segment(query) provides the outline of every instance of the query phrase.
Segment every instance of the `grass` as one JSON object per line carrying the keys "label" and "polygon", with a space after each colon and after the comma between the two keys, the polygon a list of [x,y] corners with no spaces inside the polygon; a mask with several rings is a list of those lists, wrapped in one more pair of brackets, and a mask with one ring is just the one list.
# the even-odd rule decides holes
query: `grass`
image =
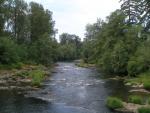
{"label": "grass", "polygon": [[133,85],[138,85],[143,84],[144,86],[144,83],[146,87],[144,87],[149,89],[150,88],[150,84],[147,83],[150,83],[150,71],[146,72],[141,74],[137,77],[127,79],[125,82],[130,84]]}
{"label": "grass", "polygon": [[150,113],[150,108],[148,107],[142,107],[138,109],[138,113]]}
{"label": "grass", "polygon": [[20,76],[19,77],[31,79],[31,83],[32,82],[31,84],[34,86],[40,86],[42,81],[44,80],[46,74],[43,68],[45,68],[43,66],[39,66],[37,67],[33,70],[28,70],[17,73],[16,76]]}
{"label": "grass", "polygon": [[32,79],[32,85],[39,86],[40,86],[42,81],[44,80],[45,76],[45,75],[44,71],[40,70],[34,70],[30,72],[29,75]]}
{"label": "grass", "polygon": [[142,97],[134,95],[133,95],[129,96],[128,102],[129,101],[131,103],[138,104],[142,104]]}
{"label": "grass", "polygon": [[109,109],[113,109],[122,108],[123,107],[123,103],[122,100],[119,99],[115,97],[108,97],[106,103],[107,107],[111,108]]}

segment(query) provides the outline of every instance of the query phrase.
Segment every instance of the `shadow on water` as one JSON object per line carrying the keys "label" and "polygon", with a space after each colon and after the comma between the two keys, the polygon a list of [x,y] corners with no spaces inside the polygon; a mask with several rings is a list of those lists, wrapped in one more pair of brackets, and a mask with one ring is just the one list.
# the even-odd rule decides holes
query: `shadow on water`
{"label": "shadow on water", "polygon": [[[115,113],[117,112],[110,111],[105,105],[105,101],[108,96],[117,96],[125,99],[128,94],[128,88],[124,86],[122,81],[117,80],[101,79],[103,78],[101,73],[97,72],[96,69],[91,69],[78,67],[73,64],[75,63],[68,63],[64,62],[66,63],[58,63],[58,65],[55,69],[53,74],[49,79],[44,82],[44,87],[38,91],[34,92],[30,92],[24,97],[23,95],[19,95],[14,91],[15,92],[9,91],[0,91],[0,113]],[[42,100],[46,100],[47,101],[42,101]]]}

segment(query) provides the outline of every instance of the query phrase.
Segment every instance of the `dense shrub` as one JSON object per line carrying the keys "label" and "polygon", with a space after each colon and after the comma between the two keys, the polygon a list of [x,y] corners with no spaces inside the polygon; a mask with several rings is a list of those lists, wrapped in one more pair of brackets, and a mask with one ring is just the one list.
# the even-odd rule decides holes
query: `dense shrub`
{"label": "dense shrub", "polygon": [[45,75],[44,71],[43,71],[39,69],[40,70],[34,70],[29,73],[29,77],[33,78],[32,79],[32,84],[36,86],[40,86],[42,81],[44,80],[45,76]]}
{"label": "dense shrub", "polygon": [[58,56],[59,60],[63,60],[61,61],[65,60],[64,61],[68,60],[72,60],[76,59],[77,55],[76,57],[76,49],[75,45],[71,44],[63,44],[65,45],[60,45],[58,49],[59,54],[59,58]]}
{"label": "dense shrub", "polygon": [[0,64],[11,64],[19,62],[20,60],[19,51],[18,53],[19,46],[11,39],[7,37],[0,37]]}
{"label": "dense shrub", "polygon": [[130,98],[129,99],[128,98],[129,102],[136,104],[142,104],[142,98],[140,96],[132,95],[128,97]]}
{"label": "dense shrub", "polygon": [[42,38],[36,41],[30,45],[29,50],[29,58],[31,61],[36,63],[39,64],[49,65],[53,63],[52,62],[54,61],[54,54],[55,56],[54,51],[57,49],[53,48],[54,42],[49,38],[45,35],[43,35]]}
{"label": "dense shrub", "polygon": [[131,58],[128,63],[128,71],[129,75],[134,76],[149,70],[150,68],[150,43],[149,45],[150,41],[148,41],[142,44],[142,46],[139,46],[134,56],[132,57]]}
{"label": "dense shrub", "polygon": [[109,97],[107,100],[106,104],[109,108],[113,109],[122,108],[123,107],[123,103],[120,99],[113,97]]}
{"label": "dense shrub", "polygon": [[138,113],[150,113],[150,108],[147,107],[143,107],[138,109]]}

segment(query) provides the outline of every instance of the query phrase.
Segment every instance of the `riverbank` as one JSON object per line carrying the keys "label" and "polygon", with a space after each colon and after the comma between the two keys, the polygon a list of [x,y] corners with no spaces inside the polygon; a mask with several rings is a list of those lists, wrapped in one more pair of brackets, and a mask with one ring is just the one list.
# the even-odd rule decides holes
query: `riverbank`
{"label": "riverbank", "polygon": [[[148,72],[141,74],[135,77],[126,76],[122,77],[118,76],[107,78],[107,80],[115,80],[117,81],[122,80],[125,86],[128,87],[129,87],[129,92],[128,90],[129,96],[128,94],[126,99],[121,98],[120,100],[122,104],[122,107],[120,108],[110,108],[113,109],[117,112],[128,113],[144,113],[146,112],[142,112],[144,111],[148,109],[150,109],[150,73]],[[80,61],[76,63],[77,66],[86,68],[91,67],[89,64],[84,63]],[[111,103],[113,107],[114,105],[115,107],[116,101],[116,100]],[[119,100],[120,96],[119,99],[117,96],[114,98],[118,98]],[[142,111],[141,110],[142,108]]]}
{"label": "riverbank", "polygon": [[[135,77],[128,77],[124,78],[124,85],[130,87],[129,93],[131,94],[129,96],[128,94],[128,99],[122,101],[122,99],[119,99],[121,102],[118,104],[122,103],[123,107],[122,105],[119,109],[117,108],[113,108],[114,110],[119,111],[125,113],[123,112],[131,113],[129,112],[134,113],[150,113],[150,73],[148,72],[144,73],[143,73]],[[110,106],[114,106],[114,103],[117,101],[115,100],[110,100],[113,101]]]}
{"label": "riverbank", "polygon": [[1,69],[0,72],[0,90],[23,90],[21,91],[30,90],[35,90],[42,85],[42,81],[49,75],[50,75],[50,69],[44,66],[40,65],[23,65],[21,68],[17,69]]}

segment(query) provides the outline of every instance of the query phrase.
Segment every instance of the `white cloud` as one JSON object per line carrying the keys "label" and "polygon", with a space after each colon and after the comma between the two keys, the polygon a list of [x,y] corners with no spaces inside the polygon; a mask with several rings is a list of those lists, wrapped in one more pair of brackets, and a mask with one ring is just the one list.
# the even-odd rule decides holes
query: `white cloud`
{"label": "white cloud", "polygon": [[53,13],[53,17],[56,22],[56,28],[58,28],[60,34],[64,32],[72,33],[78,35],[83,38],[84,36],[85,30],[85,26],[87,23],[91,23],[95,22],[97,18],[100,18],[105,19],[105,17],[109,15],[112,12],[120,7],[119,4],[119,0],[25,0],[28,1],[33,1],[41,3],[46,8],[52,11]]}

